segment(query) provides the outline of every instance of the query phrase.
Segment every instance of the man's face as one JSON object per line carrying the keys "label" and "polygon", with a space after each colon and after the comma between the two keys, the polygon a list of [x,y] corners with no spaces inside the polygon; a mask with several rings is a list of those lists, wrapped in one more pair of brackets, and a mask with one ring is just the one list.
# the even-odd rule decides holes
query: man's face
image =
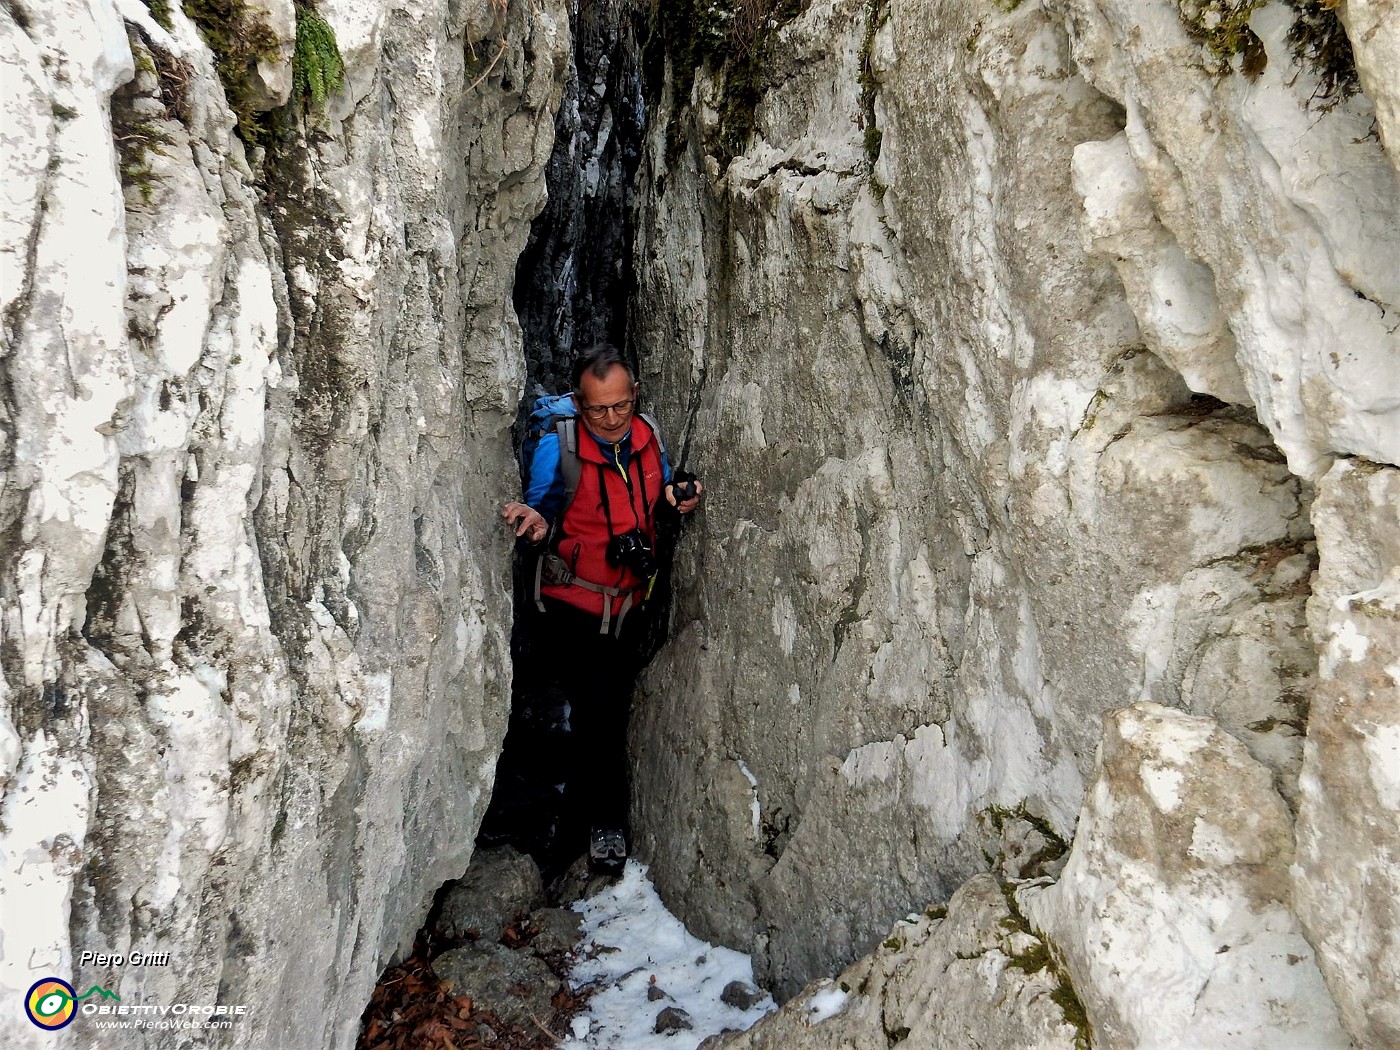
{"label": "man's face", "polygon": [[625,368],[615,364],[601,380],[587,371],[580,380],[576,399],[579,403],[582,419],[587,430],[605,441],[616,442],[628,433],[632,420],[637,389],[637,385],[631,381]]}

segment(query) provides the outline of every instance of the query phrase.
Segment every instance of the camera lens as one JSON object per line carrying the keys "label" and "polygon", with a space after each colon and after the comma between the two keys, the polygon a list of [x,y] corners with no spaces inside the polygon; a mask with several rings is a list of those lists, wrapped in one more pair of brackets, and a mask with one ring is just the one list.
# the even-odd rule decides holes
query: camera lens
{"label": "camera lens", "polygon": [[616,567],[625,567],[641,578],[648,578],[656,572],[656,566],[652,550],[645,537],[636,529],[626,533],[615,535],[611,538],[606,553],[608,563]]}

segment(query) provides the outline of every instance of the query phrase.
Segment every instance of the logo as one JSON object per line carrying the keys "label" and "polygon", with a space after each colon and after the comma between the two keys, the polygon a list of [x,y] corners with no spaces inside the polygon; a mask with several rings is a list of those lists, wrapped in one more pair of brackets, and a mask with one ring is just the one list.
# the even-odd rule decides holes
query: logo
{"label": "logo", "polygon": [[35,983],[28,992],[25,999],[26,1014],[35,1025],[46,1030],[58,1030],[72,1023],[76,1010],[76,1003],[96,994],[105,999],[121,1000],[117,994],[95,985],[81,996],[77,996],[72,986],[63,980],[55,978],[45,978]]}

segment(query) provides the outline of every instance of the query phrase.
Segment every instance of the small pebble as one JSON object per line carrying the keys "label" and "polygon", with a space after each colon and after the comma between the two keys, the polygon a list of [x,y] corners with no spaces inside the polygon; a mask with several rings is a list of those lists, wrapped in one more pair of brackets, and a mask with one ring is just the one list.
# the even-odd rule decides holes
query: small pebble
{"label": "small pebble", "polygon": [[671,1006],[663,1009],[657,1016],[654,1028],[654,1033],[672,1033],[684,1030],[693,1030],[693,1023],[687,1012],[677,1007]]}
{"label": "small pebble", "polygon": [[647,999],[654,1002],[669,997],[662,989],[655,985],[650,985],[647,991]]}
{"label": "small pebble", "polygon": [[764,998],[765,993],[758,989],[742,981],[735,980],[728,983],[721,993],[720,1000],[726,1004],[741,1010],[749,1010]]}

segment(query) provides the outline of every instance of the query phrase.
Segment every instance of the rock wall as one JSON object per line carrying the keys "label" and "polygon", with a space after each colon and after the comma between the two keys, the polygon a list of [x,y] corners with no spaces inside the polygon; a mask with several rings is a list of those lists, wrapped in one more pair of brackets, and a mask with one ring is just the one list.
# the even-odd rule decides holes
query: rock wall
{"label": "rock wall", "polygon": [[633,291],[631,225],[634,177],[640,154],[644,115],[637,52],[628,0],[573,0],[570,16],[574,39],[571,64],[557,120],[555,149],[548,166],[549,199],[534,224],[518,266],[515,302],[523,329],[529,388],[551,393],[568,389],[574,349],[605,342],[624,346],[628,305]]}
{"label": "rock wall", "polygon": [[[510,288],[531,220],[540,208],[570,40],[562,3],[375,4],[364,0],[321,0],[345,61],[345,84],[320,107],[299,95],[262,129],[259,149],[237,138],[225,88],[256,110],[289,103],[296,10],[283,0],[227,33],[263,35],[246,83],[222,85],[213,54],[180,4],[14,2],[0,8],[5,193],[0,222],[4,347],[0,365],[0,907],[0,1015],[7,1047],[52,1040],[22,1016],[23,992],[44,976],[113,989],[125,1005],[245,1005],[248,1013],[227,1032],[98,1033],[85,1019],[72,1027],[82,1045],[350,1046],[379,969],[411,940],[438,885],[464,870],[489,789],[509,702],[507,546],[495,510],[511,486],[508,436],[525,374]],[[169,954],[165,967],[81,963],[81,952]]]}
{"label": "rock wall", "polygon": [[[708,506],[680,548],[673,642],[645,678],[634,722],[638,842],[667,901],[704,936],[757,948],[756,965],[784,996],[869,950],[897,916],[943,899],[1002,852],[1008,820],[1071,840],[1107,720],[1141,701],[1188,715],[1237,748],[1203,812],[1248,789],[1272,816],[1270,907],[1245,915],[1227,937],[1230,950],[1291,922],[1318,950],[1298,952],[1296,989],[1327,979],[1331,997],[1300,993],[1285,1015],[1256,1017],[1266,1034],[1342,1046],[1335,1009],[1359,1046],[1394,1044],[1395,918],[1368,887],[1395,877],[1400,818],[1389,800],[1393,684],[1381,671],[1394,636],[1383,592],[1395,519],[1382,481],[1339,478],[1389,478],[1400,451],[1394,251],[1400,244],[1400,190],[1391,153],[1395,54],[1375,32],[1356,50],[1364,93],[1324,111],[1313,70],[1296,64],[1285,41],[1294,12],[1278,1],[1252,12],[1250,69],[1205,47],[1206,6],[1078,0],[970,5],[925,0],[816,0],[769,38],[751,136],[732,161],[724,158],[725,81],[703,70],[689,95],[657,98],[642,173],[635,325],[648,386],[670,430],[694,425],[693,465],[708,476]],[[1163,977],[1135,968],[1120,984],[1098,980],[1066,927],[1045,928],[1106,1046],[1139,1045],[1113,1018]],[[1141,907],[1165,923],[1172,907],[1210,925],[1219,901],[1143,880]],[[1206,1045],[1224,1026],[1225,995],[1180,1022],[1177,1045]],[[1152,954],[1152,923],[1126,923],[1104,966]],[[1104,851],[1097,879],[1123,880],[1130,852]],[[1181,776],[1212,779],[1211,746]],[[1290,827],[1301,843],[1291,890],[1279,882],[1293,860]],[[1178,835],[1149,848],[1168,853],[1191,846]],[[1314,499],[1331,524],[1314,537]]]}

